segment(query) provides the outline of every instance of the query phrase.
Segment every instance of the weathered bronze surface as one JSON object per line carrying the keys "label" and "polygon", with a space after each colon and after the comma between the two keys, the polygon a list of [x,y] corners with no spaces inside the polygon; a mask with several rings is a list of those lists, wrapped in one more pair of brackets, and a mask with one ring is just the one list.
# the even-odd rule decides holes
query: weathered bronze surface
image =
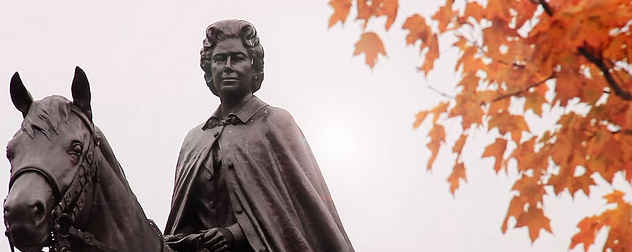
{"label": "weathered bronze surface", "polygon": [[176,168],[176,179],[170,212],[165,230],[167,242],[179,251],[318,251],[328,252],[339,251],[354,251],[345,232],[317,163],[303,134],[289,113],[281,108],[270,106],[254,95],[263,81],[263,50],[253,24],[242,20],[222,20],[208,26],[201,54],[201,65],[207,85],[213,93],[220,98],[221,104],[209,118],[188,133],[182,146]]}

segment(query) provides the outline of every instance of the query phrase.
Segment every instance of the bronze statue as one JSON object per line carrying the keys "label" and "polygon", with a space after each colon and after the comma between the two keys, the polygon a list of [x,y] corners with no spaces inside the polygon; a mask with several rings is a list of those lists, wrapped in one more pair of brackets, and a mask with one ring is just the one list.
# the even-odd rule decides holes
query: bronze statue
{"label": "bronze statue", "polygon": [[102,132],[92,122],[90,87],[85,73],[77,66],[72,85],[73,102],[61,96],[50,96],[38,101],[34,101],[16,72],[11,80],[10,89],[12,101],[24,118],[20,129],[8,144],[6,153],[11,165],[10,190],[4,203],[4,214],[6,230],[12,252],[16,246],[20,251],[40,251],[47,245],[50,251],[104,251],[108,252],[131,251],[172,251],[165,244],[158,228],[146,216],[133,194],[122,170]]}
{"label": "bronze statue", "polygon": [[354,251],[344,230],[327,187],[314,157],[301,131],[287,111],[267,104],[252,94],[259,89],[263,80],[263,50],[253,24],[242,20],[224,20],[212,24],[208,27],[201,52],[201,65],[207,85],[213,94],[219,96],[221,103],[208,120],[192,129],[186,137],[182,146],[176,168],[175,184],[170,212],[165,229],[165,240],[177,251],[295,251],[299,252],[314,251],[330,252],[339,251]]}

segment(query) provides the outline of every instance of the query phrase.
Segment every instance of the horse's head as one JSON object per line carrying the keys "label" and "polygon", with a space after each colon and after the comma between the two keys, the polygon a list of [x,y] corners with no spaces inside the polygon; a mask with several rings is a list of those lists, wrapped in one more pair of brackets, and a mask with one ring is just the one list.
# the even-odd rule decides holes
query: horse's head
{"label": "horse's head", "polygon": [[[23,115],[24,119],[20,129],[9,142],[7,148],[7,156],[11,165],[10,191],[4,203],[4,217],[7,235],[11,243],[22,251],[40,251],[45,246],[50,246],[52,229],[59,228],[58,221],[60,207],[73,207],[89,200],[74,198],[67,193],[70,187],[77,187],[71,185],[79,173],[83,173],[90,170],[86,168],[92,160],[92,153],[98,141],[94,136],[94,127],[91,121],[90,96],[89,85],[85,73],[77,66],[72,85],[73,102],[61,96],[50,96],[38,101],[33,100],[17,73],[11,78],[10,91],[13,103]],[[74,221],[79,217],[71,214],[70,218]],[[74,201],[61,206],[63,201]]]}

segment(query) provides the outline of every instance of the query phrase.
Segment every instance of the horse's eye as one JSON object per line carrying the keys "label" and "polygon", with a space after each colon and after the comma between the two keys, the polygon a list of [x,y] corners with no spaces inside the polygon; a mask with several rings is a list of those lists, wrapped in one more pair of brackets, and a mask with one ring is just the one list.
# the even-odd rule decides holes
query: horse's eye
{"label": "horse's eye", "polygon": [[77,157],[81,155],[82,151],[83,148],[81,143],[76,141],[72,143],[71,151],[70,149],[69,154],[77,156]]}

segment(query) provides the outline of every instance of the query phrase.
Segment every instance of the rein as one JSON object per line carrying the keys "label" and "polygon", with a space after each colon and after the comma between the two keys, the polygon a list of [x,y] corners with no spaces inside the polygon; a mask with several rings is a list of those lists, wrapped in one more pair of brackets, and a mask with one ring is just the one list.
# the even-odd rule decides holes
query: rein
{"label": "rein", "polygon": [[[50,251],[70,252],[70,237],[76,238],[88,245],[107,252],[116,252],[116,250],[103,243],[96,239],[93,234],[79,229],[73,226],[77,217],[81,212],[86,204],[86,195],[94,191],[95,183],[98,183],[97,174],[97,164],[94,160],[94,148],[100,144],[100,140],[96,133],[95,126],[85,114],[76,108],[72,107],[71,110],[81,118],[84,123],[88,127],[91,136],[85,154],[81,156],[76,173],[66,193],[62,195],[58,182],[48,171],[37,167],[25,167],[13,174],[10,180],[9,187],[10,188],[19,175],[29,172],[35,172],[43,176],[51,186],[54,192],[56,198],[59,202],[51,212],[51,219],[52,223]],[[11,251],[15,251],[13,245],[11,244]]]}

